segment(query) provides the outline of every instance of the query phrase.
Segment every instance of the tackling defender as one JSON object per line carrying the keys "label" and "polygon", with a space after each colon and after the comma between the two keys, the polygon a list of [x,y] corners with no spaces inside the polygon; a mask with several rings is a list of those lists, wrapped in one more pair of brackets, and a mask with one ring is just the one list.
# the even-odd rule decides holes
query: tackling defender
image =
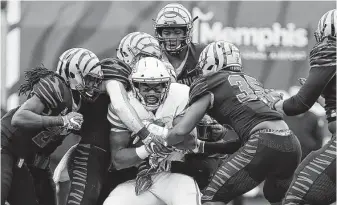
{"label": "tackling defender", "polygon": [[[20,94],[29,92],[28,99],[20,106],[8,112],[1,121],[1,204],[4,205],[6,200],[12,205],[19,204],[56,204],[54,190],[49,171],[49,155],[61,144],[63,140],[68,134],[68,130],[79,130],[83,121],[82,115],[77,112],[82,103],[87,100],[96,100],[91,97],[96,95],[95,87],[99,86],[102,79],[102,74],[101,67],[97,64],[99,60],[91,51],[80,48],[73,48],[63,53],[59,59],[64,65],[66,75],[59,75],[58,72],[50,71],[42,66],[26,72],[26,83],[20,86]],[[75,57],[76,53],[82,58]]]}
{"label": "tackling defender", "polygon": [[325,99],[325,107],[329,130],[332,134],[332,139],[319,150],[311,152],[301,163],[295,172],[294,178],[285,198],[284,203],[286,205],[302,204],[306,203],[315,204],[330,204],[336,201],[336,40],[337,18],[337,11],[334,9],[325,13],[321,18],[318,24],[318,27],[315,33],[317,43],[310,53],[310,73],[304,85],[296,95],[284,101],[280,101],[275,104],[275,109],[282,113],[290,116],[300,114],[309,110],[321,94]]}
{"label": "tackling defender", "polygon": [[227,203],[236,197],[252,189],[265,180],[264,189],[264,196],[272,204],[280,203],[284,196],[292,178],[293,173],[300,161],[301,153],[299,142],[296,137],[288,128],[281,115],[277,112],[268,107],[277,100],[266,93],[262,85],[254,78],[245,74],[242,70],[241,56],[237,47],[230,43],[223,41],[218,41],[210,44],[204,49],[199,58],[198,67],[203,72],[203,76],[196,80],[191,87],[190,94],[190,106],[182,120],[170,131],[166,139],[169,145],[182,141],[184,136],[191,131],[206,113],[215,118],[218,122],[232,126],[244,144],[240,149],[223,162],[216,172],[210,183],[203,192],[202,201],[219,201]]}

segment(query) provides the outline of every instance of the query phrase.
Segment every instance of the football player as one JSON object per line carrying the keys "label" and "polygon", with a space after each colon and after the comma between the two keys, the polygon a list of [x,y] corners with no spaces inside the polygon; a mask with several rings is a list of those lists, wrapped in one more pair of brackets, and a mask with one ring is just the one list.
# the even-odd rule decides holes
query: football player
{"label": "football player", "polygon": [[[170,3],[163,7],[158,13],[154,23],[155,36],[158,40],[163,51],[163,59],[173,65],[177,78],[177,82],[190,86],[195,79],[200,75],[200,71],[196,67],[200,54],[207,45],[194,43],[193,44],[192,39],[193,23],[197,18],[192,19],[191,13],[182,5],[177,3]],[[177,162],[172,171],[177,172],[183,172],[195,178],[202,189],[208,182],[209,177],[220,162],[219,159],[227,156],[219,155],[208,156],[199,154],[198,156],[192,154],[187,156],[187,160],[184,164]],[[237,134],[230,129],[224,127],[211,118],[206,117],[206,118],[197,128],[199,138],[204,140],[215,141],[222,138],[226,138],[226,141],[233,141],[238,140]]]}
{"label": "football player", "polygon": [[[117,170],[129,168],[140,164],[140,171],[135,180],[121,184],[113,191],[105,202],[105,204],[110,204],[114,203],[121,204],[154,204],[166,202],[164,204],[197,204],[198,191],[197,187],[192,178],[181,174],[169,172],[172,161],[183,161],[184,154],[172,151],[172,149],[164,147],[155,140],[148,138],[142,140],[143,146],[141,142],[135,145],[131,143],[139,141],[138,137],[134,138],[131,130],[126,127],[114,112],[114,108],[110,105],[108,117],[112,127],[110,137],[112,159],[114,166]],[[129,93],[129,99],[143,121],[150,130],[154,125],[161,134],[164,127],[169,128],[181,117],[188,101],[188,95],[189,89],[186,85],[170,82],[170,76],[167,72],[163,63],[155,58],[148,57],[140,60],[137,64],[131,78],[132,82],[133,91]],[[223,143],[209,145],[213,148],[204,150],[204,146],[209,144],[200,140],[196,140],[196,129],[193,135],[188,135],[186,140],[181,145],[174,145],[180,149],[193,149],[194,152],[201,153],[205,152],[216,153],[223,153],[235,149],[232,145]],[[185,184],[179,188],[173,185],[178,183]],[[136,189],[136,193],[129,194],[130,191]],[[148,158],[150,161],[143,161]],[[166,185],[169,191],[166,190]],[[173,181],[180,181],[176,183]]]}
{"label": "football player", "polygon": [[[26,72],[26,83],[20,86],[19,94],[29,93],[28,98],[22,105],[8,112],[1,120],[1,204],[4,205],[6,200],[11,204],[56,204],[54,190],[49,171],[49,156],[61,143],[70,130],[80,130],[83,120],[83,116],[77,112],[83,102],[87,101],[94,101],[97,94],[97,87],[101,85],[103,75],[101,68],[98,64],[99,60],[91,51],[81,48],[74,48],[64,52],[59,58],[60,59],[57,72],[47,70],[45,67],[41,66]],[[62,74],[58,71],[62,67]]]}
{"label": "football player", "polygon": [[336,8],[325,13],[320,20],[315,35],[317,43],[310,52],[310,70],[308,78],[297,94],[284,101],[280,101],[275,104],[275,109],[280,112],[289,116],[297,115],[305,112],[309,110],[321,95],[325,98],[325,107],[329,130],[332,134],[331,140],[320,149],[312,152],[303,160],[296,170],[292,183],[286,195],[284,205],[305,204],[330,204],[336,201],[336,41],[337,15]]}
{"label": "football player", "polygon": [[214,175],[210,183],[203,191],[202,201],[215,201],[227,203],[236,197],[252,189],[265,180],[264,189],[264,197],[272,204],[281,202],[290,183],[294,171],[300,161],[301,150],[299,142],[294,134],[289,130],[280,113],[272,110],[269,106],[277,100],[265,92],[262,84],[252,77],[244,73],[242,69],[241,57],[238,48],[233,44],[223,41],[219,41],[209,44],[201,53],[197,67],[203,72],[203,76],[197,79],[193,84],[190,91],[189,107],[181,121],[168,133],[167,140],[168,145],[182,141],[185,135],[191,131],[206,113],[221,123],[231,125],[241,139],[243,146],[228,158],[224,160]]}
{"label": "football player", "polygon": [[[68,203],[90,204],[103,202],[112,187],[117,185],[113,178],[111,185],[107,184],[108,187],[103,190],[106,194],[101,192],[104,182],[109,181],[104,178],[110,162],[109,155],[109,136],[110,126],[107,119],[108,105],[111,102],[117,114],[129,128],[135,132],[140,132],[142,137],[145,138],[151,134],[139,118],[136,112],[131,106],[127,98],[126,92],[131,89],[129,81],[129,77],[132,71],[132,67],[141,58],[147,56],[153,56],[157,58],[161,58],[161,52],[157,40],[148,34],[140,32],[134,32],[123,38],[117,50],[117,55],[119,59],[109,58],[100,61],[104,77],[103,86],[101,90],[102,93],[94,104],[83,105],[80,112],[83,113],[85,122],[82,127],[80,144],[69,150],[58,165],[54,174],[54,182],[59,185],[62,192],[69,192],[69,197],[59,196],[59,200],[62,205],[67,198]],[[69,160],[71,160],[68,168],[67,165]],[[77,193],[77,190],[81,190],[81,193]],[[93,191],[84,191],[89,189]],[[80,162],[82,166],[78,165]]]}
{"label": "football player", "polygon": [[161,47],[163,51],[163,58],[169,62],[173,66],[177,76],[177,82],[185,84],[190,86],[193,81],[200,73],[195,68],[198,59],[201,52],[206,46],[202,44],[198,44],[191,42],[192,38],[193,22],[197,18],[193,19],[190,13],[183,5],[176,3],[168,4],[160,10],[155,20],[154,24],[155,36],[159,42]]}
{"label": "football player", "polygon": [[[103,72],[103,86],[100,87],[100,94],[94,103],[83,103],[79,112],[83,114],[84,122],[80,130],[79,134],[81,137],[79,144],[66,155],[67,160],[63,160],[60,166],[64,167],[66,173],[64,175],[56,173],[53,173],[57,176],[65,176],[60,184],[61,188],[69,189],[68,194],[65,198],[60,198],[59,202],[63,202],[66,198],[66,204],[72,204],[74,203],[83,205],[96,204],[98,200],[110,162],[109,145],[110,124],[107,118],[108,106],[111,100],[118,97],[113,95],[109,96],[105,89],[106,83],[110,81],[110,79],[118,79],[117,86],[119,82],[127,83],[127,78],[119,74],[122,73],[126,76],[131,75],[131,68],[120,60],[116,59],[104,59],[99,62]],[[65,162],[68,166],[63,166]],[[54,179],[58,182],[57,178]]]}
{"label": "football player", "polygon": [[[170,162],[173,160],[183,160],[183,153],[173,151],[169,148],[163,147],[159,147],[155,140],[147,138],[140,141],[128,127],[120,120],[115,111],[113,106],[109,106],[108,118],[112,126],[110,136],[111,155],[114,166],[118,170],[136,166],[141,166],[136,179],[118,185],[110,194],[104,203],[106,205],[111,204],[138,205],[147,204],[173,204],[200,204],[200,195],[198,187],[192,178],[186,175],[169,172],[170,168]],[[189,87],[185,85],[176,83],[171,83],[169,74],[160,60],[152,57],[147,57],[141,59],[136,65],[131,76],[132,86],[132,90],[128,94],[130,102],[137,112],[139,117],[150,127],[156,124],[167,128],[171,127],[174,118],[182,113],[188,101],[188,97]]]}

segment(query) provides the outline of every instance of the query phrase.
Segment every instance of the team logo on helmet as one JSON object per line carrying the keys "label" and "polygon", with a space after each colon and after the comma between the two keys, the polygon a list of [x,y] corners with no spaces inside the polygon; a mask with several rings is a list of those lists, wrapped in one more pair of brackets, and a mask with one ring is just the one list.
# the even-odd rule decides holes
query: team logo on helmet
{"label": "team logo on helmet", "polygon": [[321,18],[318,23],[318,25],[317,29],[314,34],[317,42],[320,42],[327,37],[336,37],[337,18],[336,8],[325,13]]}
{"label": "team logo on helmet", "polygon": [[201,53],[198,61],[197,68],[201,70],[205,76],[209,73],[211,73],[224,69],[234,71],[242,71],[242,62],[240,52],[238,48],[233,44],[225,41],[217,41],[208,45]]}
{"label": "team logo on helmet", "polygon": [[92,52],[86,49],[82,48],[73,48],[66,51],[59,57],[59,61],[57,67],[57,72],[69,85],[72,90],[77,90],[85,100],[90,101],[95,101],[99,95],[100,91],[100,86],[103,79],[103,73],[99,64],[99,60],[97,56]]}
{"label": "team logo on helmet", "polygon": [[123,61],[129,65],[129,66],[133,67],[140,58],[145,57],[154,57],[160,59],[162,58],[162,54],[159,43],[156,38],[146,33],[140,32],[134,32],[125,36],[121,41],[117,49],[117,58]]}

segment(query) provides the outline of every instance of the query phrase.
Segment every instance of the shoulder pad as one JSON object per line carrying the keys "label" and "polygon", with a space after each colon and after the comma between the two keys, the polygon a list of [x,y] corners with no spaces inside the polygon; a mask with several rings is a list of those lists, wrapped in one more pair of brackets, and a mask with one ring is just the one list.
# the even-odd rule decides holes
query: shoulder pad
{"label": "shoulder pad", "polygon": [[171,83],[167,98],[167,100],[173,101],[174,103],[178,105],[183,104],[187,104],[188,101],[190,88],[187,85],[178,83]]}
{"label": "shoulder pad", "polygon": [[51,109],[55,109],[56,108],[64,101],[65,96],[65,89],[69,89],[65,84],[60,78],[55,76],[51,77],[52,76],[46,76],[48,77],[41,78],[38,83],[36,83],[33,87],[33,94],[34,94],[43,102],[45,106]]}
{"label": "shoulder pad", "polygon": [[190,89],[190,87],[184,84],[178,83],[171,83],[169,93],[174,93],[174,94],[177,99],[177,95],[180,96],[188,96]]}

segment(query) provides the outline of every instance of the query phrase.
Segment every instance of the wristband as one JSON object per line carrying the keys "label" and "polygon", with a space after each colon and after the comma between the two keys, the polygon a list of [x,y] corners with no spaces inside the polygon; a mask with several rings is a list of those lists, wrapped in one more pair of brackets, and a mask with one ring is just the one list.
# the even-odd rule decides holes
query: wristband
{"label": "wristband", "polygon": [[143,145],[141,146],[136,148],[135,151],[136,149],[136,154],[137,154],[139,158],[144,159],[146,159],[150,154],[146,149],[145,145]]}
{"label": "wristband", "polygon": [[146,127],[145,126],[139,131],[138,132],[137,134],[143,141],[150,133]]}

